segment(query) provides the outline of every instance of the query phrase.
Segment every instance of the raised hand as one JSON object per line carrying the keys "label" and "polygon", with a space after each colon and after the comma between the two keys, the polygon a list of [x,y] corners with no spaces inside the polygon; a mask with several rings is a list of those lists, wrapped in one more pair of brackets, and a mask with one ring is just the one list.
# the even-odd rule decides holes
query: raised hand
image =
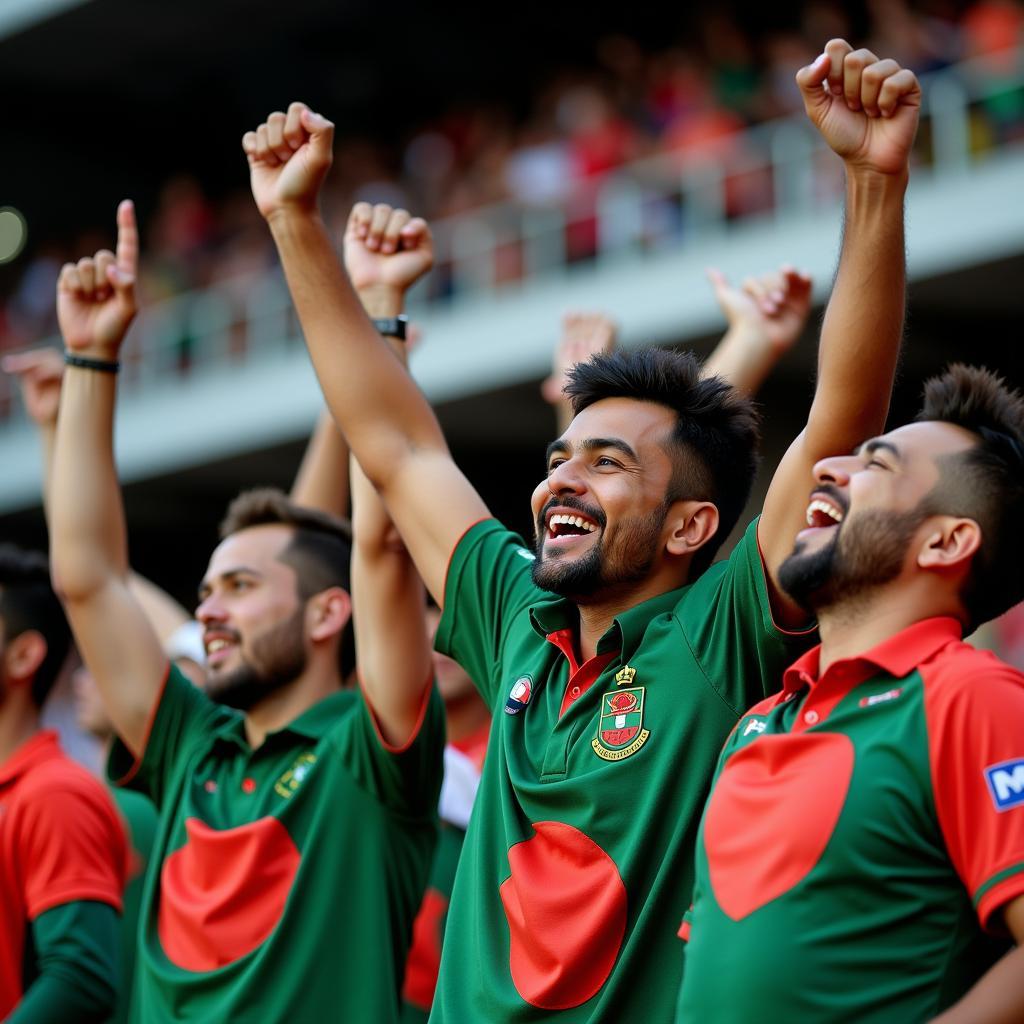
{"label": "raised hand", "polygon": [[556,405],[565,401],[563,391],[569,371],[577,364],[589,360],[593,355],[612,351],[616,346],[617,327],[614,321],[600,312],[570,312],[563,315],[562,334],[554,353],[551,375],[541,384],[542,395],[549,404]]}
{"label": "raised hand", "polygon": [[53,429],[56,425],[64,366],[63,358],[57,350],[52,348],[41,348],[5,356],[0,364],[4,371],[18,378],[23,402],[29,416],[41,430]]}
{"label": "raised hand", "polygon": [[801,90],[807,115],[832,149],[848,163],[857,168],[890,175],[903,173],[907,170],[911,146],[916,132],[921,102],[921,89],[915,75],[891,59],[880,59],[866,49],[855,50],[843,39],[832,39],[814,62],[797,73],[796,80]]}
{"label": "raised hand", "polygon": [[434,257],[433,240],[428,224],[421,218],[414,218],[405,209],[395,209],[385,204],[372,205],[361,201],[353,207],[347,225],[344,240],[344,256],[345,266],[354,288],[362,293],[370,289],[388,288],[403,293],[432,268]]}
{"label": "raised hand", "polygon": [[274,112],[254,131],[247,132],[242,138],[242,146],[249,162],[252,193],[260,213],[266,220],[290,208],[302,212],[315,211],[320,188],[332,163],[333,124],[300,102],[293,102],[286,113]]}
{"label": "raised hand", "polygon": [[57,310],[59,327],[68,349],[82,355],[94,355],[109,359],[115,358],[136,312],[135,283],[137,278],[139,243],[134,207],[130,199],[120,202],[117,213],[118,232],[116,254],[107,250],[63,266],[57,283]]}
{"label": "raised hand", "polygon": [[810,310],[812,284],[811,277],[785,264],[777,271],[746,279],[740,286],[732,285],[721,271],[709,268],[708,276],[719,304],[726,317],[730,331],[742,331],[751,339],[769,350],[775,358],[781,357],[799,338]]}

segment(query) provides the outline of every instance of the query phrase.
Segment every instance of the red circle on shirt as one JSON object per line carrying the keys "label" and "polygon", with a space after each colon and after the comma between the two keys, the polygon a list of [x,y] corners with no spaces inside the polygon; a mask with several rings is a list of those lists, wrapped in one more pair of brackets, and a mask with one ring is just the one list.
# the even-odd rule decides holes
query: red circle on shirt
{"label": "red circle on shirt", "polygon": [[625,887],[614,861],[598,844],[576,828],[560,822],[534,822],[535,835],[507,851],[512,875],[499,888],[510,931],[510,972],[517,991],[530,1005],[547,1010],[561,1010],[580,1005],[595,995],[608,978],[619,952],[626,927],[627,899]]}

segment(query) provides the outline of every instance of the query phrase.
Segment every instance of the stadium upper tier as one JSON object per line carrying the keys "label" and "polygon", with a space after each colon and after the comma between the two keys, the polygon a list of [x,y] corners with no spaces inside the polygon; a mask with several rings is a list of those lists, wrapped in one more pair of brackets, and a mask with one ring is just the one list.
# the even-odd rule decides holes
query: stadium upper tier
{"label": "stadium upper tier", "polygon": [[[613,313],[622,323],[624,344],[682,342],[706,335],[721,321],[703,276],[709,264],[739,277],[785,260],[814,271],[818,299],[827,295],[841,212],[841,167],[801,116],[777,120],[693,149],[631,163],[550,206],[501,203],[436,222],[437,266],[408,311],[428,339],[413,358],[414,372],[430,399],[440,402],[543,376],[549,363],[559,314],[567,308],[599,308]],[[137,479],[299,437],[307,432],[320,400],[281,278],[273,271],[240,277],[152,305],[142,311],[124,355],[118,453],[124,479]],[[909,275],[918,281],[1024,252],[1024,49],[953,66],[924,78],[924,107],[908,209]],[[5,467],[0,509],[10,510],[39,502],[38,454],[10,379],[0,376],[0,463]]]}

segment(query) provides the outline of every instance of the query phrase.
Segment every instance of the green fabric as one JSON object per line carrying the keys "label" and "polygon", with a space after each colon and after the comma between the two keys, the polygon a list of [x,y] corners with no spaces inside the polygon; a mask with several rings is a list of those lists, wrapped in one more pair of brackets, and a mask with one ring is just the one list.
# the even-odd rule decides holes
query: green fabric
{"label": "green fabric", "polygon": [[145,877],[157,831],[157,815],[153,802],[139,793],[112,786],[111,794],[126,824],[131,847],[128,878],[124,893],[121,926],[121,982],[118,989],[115,1011],[110,1019],[112,1024],[125,1024],[129,1018],[129,1008],[134,984],[136,955],[139,943],[139,920]]}
{"label": "green fabric", "polygon": [[117,912],[107,904],[91,901],[74,901],[53,908],[39,915],[31,924],[30,947],[26,951],[27,970],[25,993],[20,1003],[7,1018],[7,1024],[88,1024],[105,1020],[113,1007],[119,978],[118,963],[120,924]]}
{"label": "green fabric", "polygon": [[[212,702],[172,668],[143,758],[130,784],[150,794],[161,812],[157,840],[143,895],[140,948],[131,1018],[133,1022],[258,1020],[263,1024],[340,1019],[381,1022],[398,1020],[402,967],[433,852],[444,740],[443,708],[433,687],[421,729],[407,750],[393,754],[382,747],[361,694],[344,690],[326,698],[253,750],[247,743],[242,715]],[[262,942],[211,968],[191,969],[168,957],[159,930],[161,899],[167,904],[169,857],[203,848],[196,835],[253,835],[257,830],[298,851],[299,865],[286,878],[286,903]],[[266,859],[260,849],[238,876],[249,886],[232,906],[245,914],[262,913],[279,862]],[[107,770],[114,779],[132,769],[127,749],[115,744]],[[231,866],[213,861],[209,874],[232,879]],[[227,924],[239,919],[233,908]]]}
{"label": "green fabric", "polygon": [[[685,967],[676,1020],[681,1024],[713,1020],[718,1024],[748,1024],[755,1006],[757,1019],[769,1024],[798,1021],[802,1024],[913,1024],[930,1020],[960,998],[1007,947],[982,934],[968,894],[949,857],[935,811],[924,703],[925,684],[917,671],[899,680],[881,671],[846,693],[825,720],[803,730],[809,744],[816,735],[849,737],[853,748],[852,776],[834,828],[817,860],[797,883],[736,920],[724,913],[716,897],[705,835],[707,812],[698,839],[690,939],[685,946]],[[716,781],[737,753],[791,731],[803,714],[806,689],[799,696],[769,709],[754,708],[729,738],[720,758]],[[808,815],[824,813],[812,787],[805,789]],[[773,864],[783,855],[765,848],[764,859]],[[822,776],[822,786],[840,786],[843,780]],[[776,778],[786,771],[774,761]]]}
{"label": "green fabric", "polygon": [[[531,556],[519,539],[491,520],[472,528],[457,546],[449,570],[436,648],[460,661],[496,714],[487,759],[456,880],[432,1021],[460,1024],[471,1021],[536,1021],[546,1015],[519,992],[510,962],[512,941],[500,889],[513,872],[509,850],[534,838],[537,823],[558,823],[552,832],[578,832],[608,855],[627,894],[625,929],[610,975],[590,998],[559,1013],[564,1022],[672,1019],[681,971],[680,945],[675,932],[692,890],[691,856],[700,813],[721,744],[742,709],[780,685],[782,669],[811,639],[786,637],[773,628],[754,522],[727,561],[716,564],[689,586],[655,598],[620,615],[598,645],[598,654],[613,654],[595,683],[560,717],[569,670],[565,656],[544,636],[557,630],[578,628],[575,606],[532,585]],[[613,761],[598,756],[599,724],[606,697],[616,692],[615,674],[626,665],[636,671],[629,688],[643,695],[643,727],[650,734],[634,753]],[[578,913],[567,890],[556,886],[550,895],[557,903],[537,926],[556,956],[566,956],[559,935]],[[532,697],[516,715],[503,713],[511,688],[525,675],[531,679]],[[590,970],[591,952],[572,953],[569,970]]]}

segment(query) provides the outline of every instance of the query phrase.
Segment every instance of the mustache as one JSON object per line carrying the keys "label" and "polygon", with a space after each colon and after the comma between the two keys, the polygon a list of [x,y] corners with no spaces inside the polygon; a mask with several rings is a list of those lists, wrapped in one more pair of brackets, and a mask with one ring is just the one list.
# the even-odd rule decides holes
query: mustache
{"label": "mustache", "polygon": [[554,508],[567,508],[584,514],[589,519],[603,529],[606,524],[606,515],[598,508],[587,504],[579,499],[569,496],[561,498],[552,498],[545,504],[538,515],[535,526],[537,537],[541,536],[546,528],[546,521],[549,511]]}
{"label": "mustache", "polygon": [[210,629],[203,634],[203,643],[205,647],[211,637],[223,637],[235,643],[241,643],[241,636],[237,631],[226,627],[218,627]]}

